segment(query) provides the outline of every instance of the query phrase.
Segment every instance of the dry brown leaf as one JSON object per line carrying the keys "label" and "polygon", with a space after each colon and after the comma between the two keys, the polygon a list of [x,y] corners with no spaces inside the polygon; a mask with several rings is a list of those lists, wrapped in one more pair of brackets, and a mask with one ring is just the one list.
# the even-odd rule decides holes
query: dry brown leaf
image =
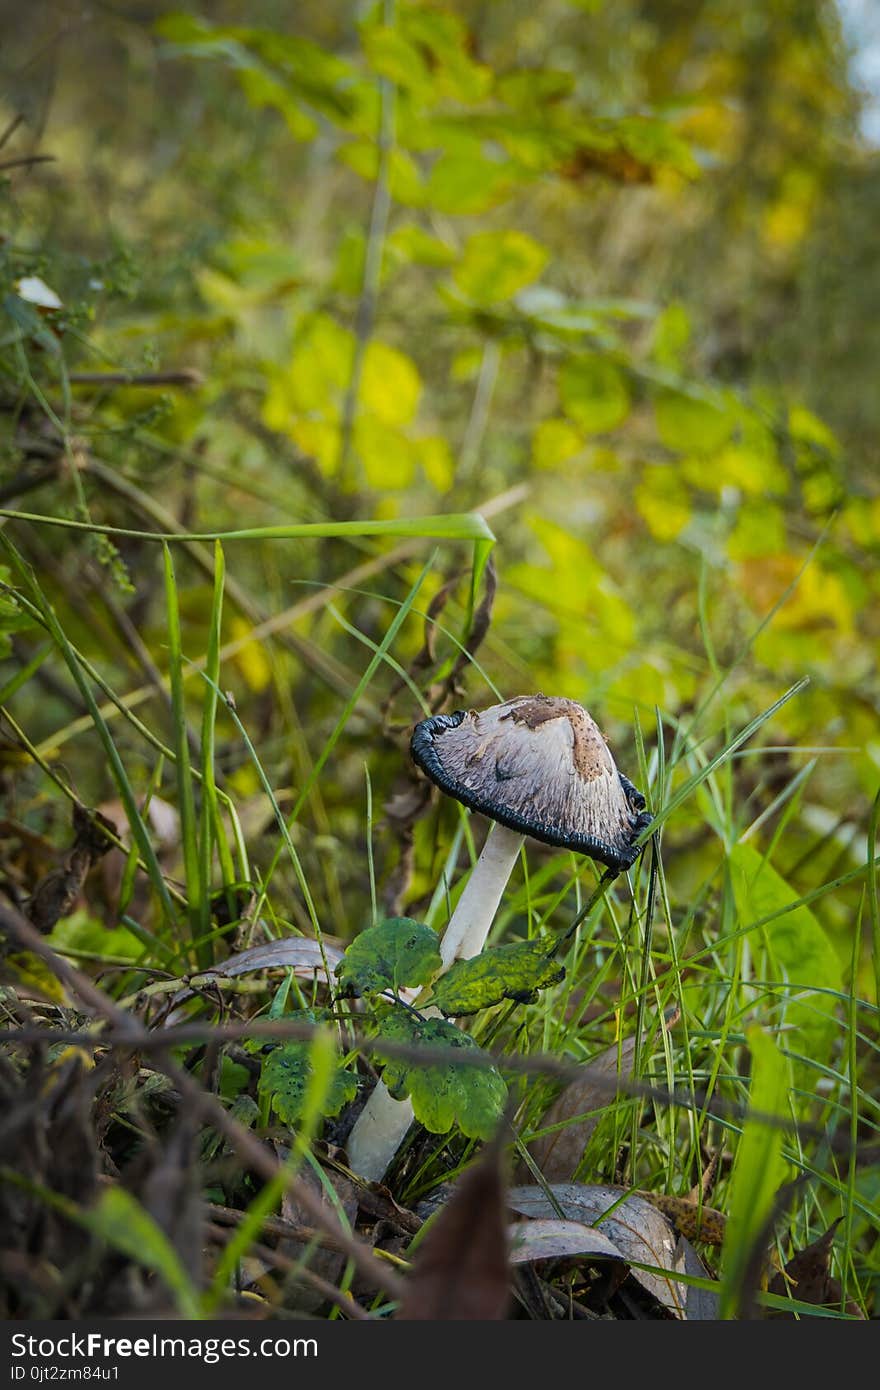
{"label": "dry brown leaf", "polygon": [[[320,945],[316,940],[302,937],[287,937],[279,940],[263,943],[232,956],[218,965],[200,973],[200,977],[209,975],[229,978],[264,969],[283,967],[292,968],[296,977],[311,979],[314,974],[326,979],[324,963]],[[331,973],[342,958],[344,949],[324,936],[323,943],[324,954]],[[174,1008],[193,996],[194,989],[184,988],[173,997]],[[165,1023],[176,1021],[175,1016],[170,1014]]]}
{"label": "dry brown leaf", "polygon": [[488,1144],[477,1161],[464,1175],[447,1205],[443,1208],[417,1250],[397,1318],[403,1320],[504,1320],[508,1309],[510,1272],[500,1144]]}
{"label": "dry brown leaf", "polygon": [[[796,1251],[783,1270],[777,1273],[769,1284],[769,1292],[783,1297],[790,1296],[798,1301],[821,1307],[840,1308],[842,1296],[841,1284],[830,1274],[830,1261],[833,1238],[841,1218],[837,1219],[821,1237],[802,1250]],[[860,1308],[851,1300],[847,1300],[846,1311],[852,1316],[860,1318],[864,1316]],[[768,1316],[778,1319],[792,1319],[797,1315],[780,1310],[771,1310]]]}
{"label": "dry brown leaf", "polygon": [[601,1112],[611,1101],[612,1093],[609,1083],[614,1076],[631,1077],[635,1038],[631,1037],[604,1050],[583,1067],[579,1075],[560,1094],[542,1117],[539,1127],[543,1129],[569,1121],[563,1128],[535,1140],[528,1145],[529,1150],[548,1182],[566,1181],[571,1178],[582,1158],[586,1147],[601,1118]]}

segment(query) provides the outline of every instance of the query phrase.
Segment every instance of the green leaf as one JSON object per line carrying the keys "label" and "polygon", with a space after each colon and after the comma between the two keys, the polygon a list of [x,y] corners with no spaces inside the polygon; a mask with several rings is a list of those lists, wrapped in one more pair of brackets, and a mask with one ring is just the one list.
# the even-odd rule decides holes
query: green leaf
{"label": "green leaf", "polygon": [[722,400],[706,395],[676,391],[663,391],[655,398],[654,407],[658,430],[661,440],[668,448],[679,451],[709,453],[719,449],[730,436],[735,422],[732,414]]}
{"label": "green leaf", "polygon": [[396,993],[402,988],[426,984],[438,973],[442,964],[437,933],[428,926],[408,918],[391,918],[365,930],[350,944],[336,969],[343,995],[354,996],[391,990]]}
{"label": "green leaf", "polygon": [[48,943],[56,949],[93,956],[138,961],[143,955],[143,944],[124,926],[110,928],[100,919],[91,915],[86,908],[79,908],[75,912],[59,919],[46,939]]}
{"label": "green leaf", "polygon": [[472,959],[456,961],[434,986],[430,1002],[446,1016],[464,1016],[495,1005],[507,999],[522,1003],[533,1002],[540,991],[562,980],[566,969],[548,957],[548,940],[539,938],[531,941],[511,943],[488,948]]}
{"label": "green leaf", "polygon": [[[390,1093],[398,1100],[409,1095],[416,1119],[432,1133],[446,1133],[457,1123],[465,1136],[482,1139],[491,1138],[507,1100],[507,1085],[493,1066],[460,1066],[456,1062],[421,1064],[389,1057],[382,1076]],[[444,1020],[421,1017],[400,1007],[385,1016],[378,1031],[380,1039],[432,1048],[442,1047],[469,1052],[477,1051],[477,1045],[470,1036]]]}
{"label": "green leaf", "polygon": [[515,231],[476,233],[469,238],[453,277],[458,289],[472,300],[485,303],[493,303],[509,299],[540,276],[548,260],[548,251],[528,235]]}
{"label": "green leaf", "polygon": [[562,368],[559,385],[561,400],[566,414],[585,431],[592,433],[604,433],[619,426],[629,413],[630,399],[628,387],[623,373],[615,363],[599,355],[584,355],[571,358]]}
{"label": "green leaf", "polygon": [[[827,1061],[837,1033],[834,997],[823,990],[840,992],[843,987],[841,966],[835,949],[812,910],[802,905],[785,912],[786,906],[796,901],[799,895],[753,846],[747,843],[735,845],[730,854],[731,877],[738,919],[744,924],[782,913],[762,929],[771,955],[769,978],[779,978],[800,988],[785,992],[783,1023],[796,1030],[790,1041],[792,1050],[820,1062]],[[811,1089],[816,1074],[807,1063],[797,1065]]]}
{"label": "green leaf", "polygon": [[0,566],[0,585],[10,585],[10,590],[0,588],[0,659],[6,659],[10,654],[12,647],[10,633],[33,627],[35,622],[21,608],[14,592],[11,592],[11,575],[7,566]]}
{"label": "green leaf", "polygon": [[[300,1120],[306,1111],[307,1096],[313,1065],[313,1047],[310,1041],[290,1041],[274,1047],[263,1060],[258,1086],[260,1097],[268,1096],[272,1110],[284,1124],[292,1126]],[[351,1073],[338,1067],[329,1082],[322,1107],[325,1116],[336,1115],[357,1093],[357,1078]],[[289,1020],[316,1023],[316,1015],[309,1009],[288,1014]]]}
{"label": "green leaf", "polygon": [[[734,1317],[738,1310],[743,1284],[756,1243],[764,1238],[776,1195],[786,1176],[787,1168],[782,1156],[784,1130],[747,1117],[742,1139],[736,1152],[728,1201],[728,1217],[723,1250],[721,1304],[720,1317]],[[752,1070],[749,1105],[751,1110],[782,1117],[786,1114],[788,1089],[788,1069],[772,1038],[754,1026],[747,1035],[752,1058]]]}

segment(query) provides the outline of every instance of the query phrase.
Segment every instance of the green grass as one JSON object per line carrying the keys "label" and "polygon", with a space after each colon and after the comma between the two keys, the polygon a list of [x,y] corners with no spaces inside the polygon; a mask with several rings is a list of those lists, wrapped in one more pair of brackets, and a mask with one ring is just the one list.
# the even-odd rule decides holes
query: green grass
{"label": "green grass", "polygon": [[[469,1021],[476,1039],[510,1055],[588,1060],[616,1040],[636,1038],[633,1078],[651,1091],[604,1101],[574,1176],[658,1194],[685,1196],[716,1157],[719,1169],[706,1203],[730,1216],[724,1247],[704,1252],[726,1316],[741,1306],[757,1242],[779,1263],[817,1238],[840,1216],[833,1260],[844,1314],[848,1300],[874,1314],[880,1259],[877,1166],[860,1162],[859,1153],[879,1136],[877,1007],[866,995],[874,980],[862,942],[876,953],[875,807],[867,839],[869,859],[825,880],[773,878],[773,901],[749,897],[740,880],[744,844],[761,845],[755,863],[785,864],[787,840],[822,752],[811,754],[759,808],[745,806],[741,771],[762,756],[757,736],[773,737],[775,716],[804,686],[800,681],[746,721],[733,720],[724,699],[728,678],[706,641],[710,679],[698,712],[685,721],[658,710],[652,727],[635,718],[635,768],[661,830],[634,867],[604,892],[563,946],[566,979],[532,1005],[499,1007]],[[28,610],[50,641],[3,690],[26,750],[52,749],[52,734],[29,716],[28,685],[47,662],[68,674],[87,708],[92,732],[78,731],[66,750],[102,762],[93,785],[114,785],[131,845],[117,899],[142,946],[126,973],[103,973],[114,962],[99,951],[71,953],[150,1026],[189,968],[220,964],[230,950],[288,933],[350,938],[381,915],[381,865],[394,867],[384,837],[377,781],[387,794],[408,766],[402,740],[379,706],[391,681],[403,683],[410,719],[426,707],[411,666],[418,630],[433,621],[416,602],[436,583],[436,553],[415,573],[405,566],[396,593],[348,594],[351,617],[329,606],[334,632],[352,640],[347,659],[370,652],[346,697],[324,697],[309,727],[291,699],[277,699],[272,742],[261,738],[256,696],[243,705],[223,694],[230,679],[247,695],[246,681],[223,660],[225,557],[218,541],[203,622],[194,624],[170,536],[164,550],[165,621],[153,634],[155,659],[165,668],[171,704],[154,699],[140,720],[100,669],[119,669],[120,653],[84,655],[59,616],[64,596],[49,592],[5,531],[2,540]],[[547,931],[562,936],[597,887],[595,867],[574,855],[525,851],[492,931],[495,942]],[[414,913],[442,929],[476,848],[469,818],[447,806],[421,816],[415,827]],[[284,1182],[257,1184],[226,1168],[224,1193],[243,1218],[215,1262],[201,1310],[216,1309],[279,1199]],[[455,1133],[418,1139],[389,1178],[397,1202],[413,1205],[463,1169],[475,1146]],[[539,1075],[511,1075],[518,1152],[539,1134],[554,1086]],[[818,912],[834,894],[862,894],[848,961],[841,962]],[[195,1293],[158,1235],[144,1259],[192,1315]],[[163,860],[146,812],[155,797],[178,808],[177,842]],[[57,800],[55,759],[43,752],[27,775],[35,808]],[[781,925],[809,912],[811,977],[802,978]],[[257,975],[246,995],[224,995],[223,1010],[266,1013],[277,982]],[[290,1162],[315,1161],[312,1143],[322,1131],[318,1080]],[[272,691],[289,692],[296,656],[271,639],[264,647]],[[455,651],[472,607],[467,580],[452,621],[438,624],[437,636]],[[188,1017],[221,1022],[217,993],[202,989],[186,1007]],[[210,1087],[203,1050],[181,1050],[177,1060]],[[146,1111],[116,1116],[120,1134],[145,1138]],[[123,716],[114,733],[98,702],[99,688]],[[781,1117],[775,1130],[748,1115],[752,1103]],[[133,1253],[108,1217],[102,1234],[124,1254]],[[247,1085],[240,1079],[223,1104],[246,1109]],[[782,1181],[795,1184],[792,1198],[770,1217]],[[338,1031],[354,1047],[350,1013],[339,1010]],[[788,1305],[804,1316],[818,1314],[792,1292]],[[431,522],[409,524],[408,535],[438,534]],[[314,1002],[321,990],[297,985],[302,1002]],[[681,1015],[668,1031],[660,1021],[672,1007]],[[679,848],[686,837],[699,844],[699,854]],[[360,769],[341,795],[338,782]],[[669,1104],[669,1091],[694,1099]]]}

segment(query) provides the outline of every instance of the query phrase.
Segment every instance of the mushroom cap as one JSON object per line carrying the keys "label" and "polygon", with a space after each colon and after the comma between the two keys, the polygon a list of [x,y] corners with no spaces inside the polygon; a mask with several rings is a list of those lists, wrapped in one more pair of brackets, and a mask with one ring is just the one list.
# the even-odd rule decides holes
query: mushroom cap
{"label": "mushroom cap", "polygon": [[632,842],[651,821],[642,794],[618,771],[605,740],[587,710],[570,699],[540,695],[521,696],[481,711],[459,711],[422,720],[415,728],[411,742],[412,759],[437,786],[463,804],[516,831],[543,842],[582,852],[618,871],[629,868],[641,851]]}

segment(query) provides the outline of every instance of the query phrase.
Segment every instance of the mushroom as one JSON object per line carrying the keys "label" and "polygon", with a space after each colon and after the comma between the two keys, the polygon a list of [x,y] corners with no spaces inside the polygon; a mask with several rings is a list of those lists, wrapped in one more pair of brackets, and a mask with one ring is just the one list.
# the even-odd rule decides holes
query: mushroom
{"label": "mushroom", "polygon": [[[457,959],[468,959],[481,953],[505,887],[526,837],[583,853],[618,873],[632,866],[641,850],[634,842],[651,821],[642,795],[618,769],[603,736],[586,709],[570,699],[540,695],[521,696],[482,711],[463,711],[426,718],[415,727],[411,742],[412,759],[443,792],[495,822],[439,944],[444,971]],[[394,1102],[380,1081],[353,1129],[347,1149],[353,1169],[377,1181],[385,1172],[413,1117],[408,1102]]]}

